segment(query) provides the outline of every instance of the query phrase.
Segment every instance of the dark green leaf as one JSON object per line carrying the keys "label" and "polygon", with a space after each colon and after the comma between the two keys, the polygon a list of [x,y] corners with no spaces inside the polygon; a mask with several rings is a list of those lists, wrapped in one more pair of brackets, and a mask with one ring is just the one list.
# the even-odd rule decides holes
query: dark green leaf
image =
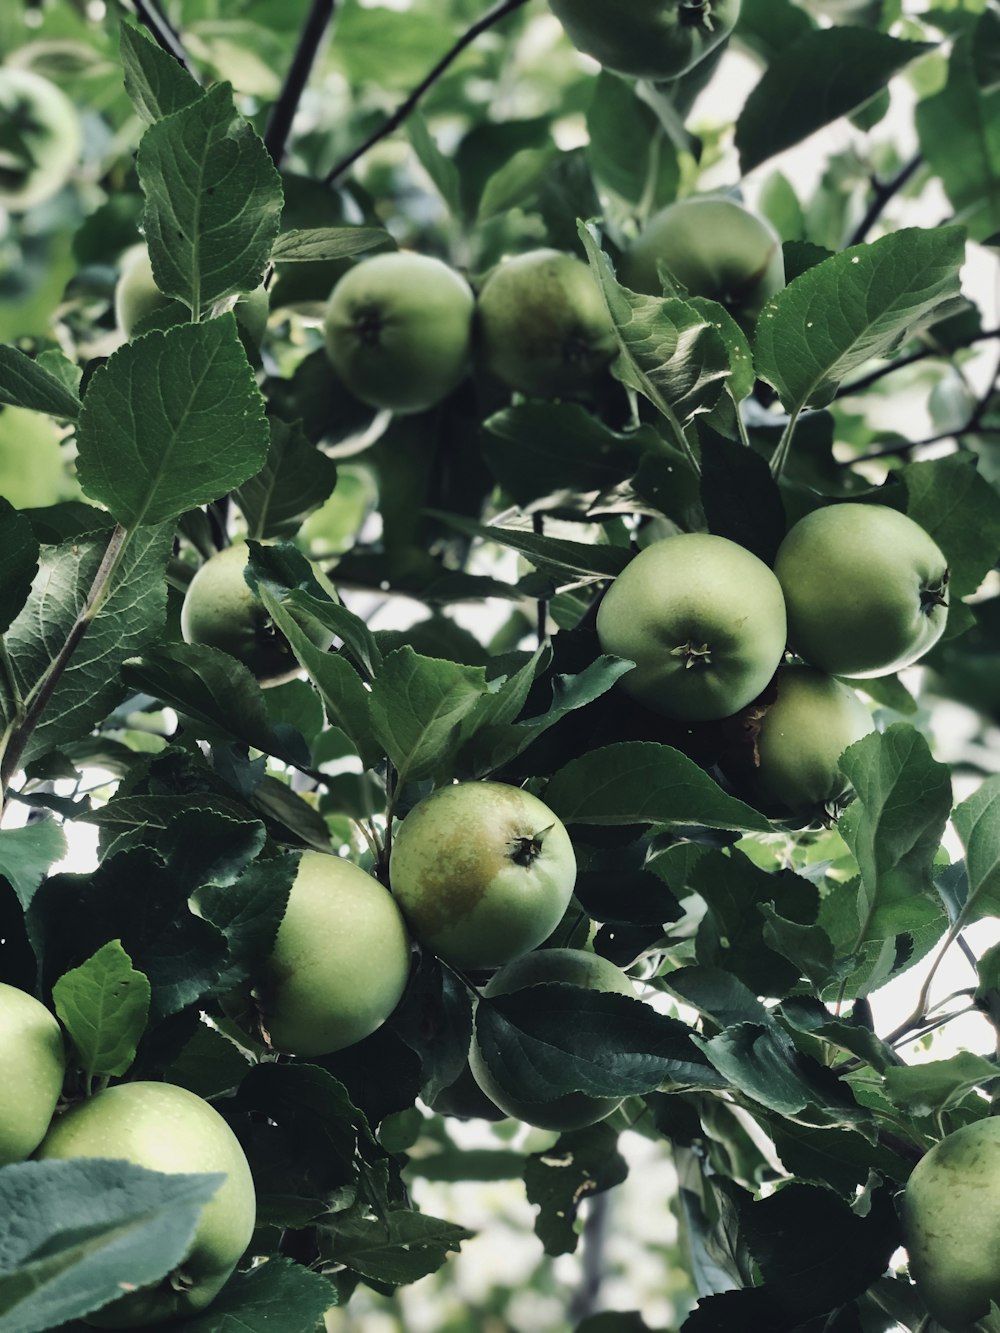
{"label": "dark green leaf", "polygon": [[565,822],[609,825],[643,823],[697,823],[717,828],[765,831],[771,826],[764,816],[728,795],[692,760],[671,746],[633,740],[593,750],[564,766],[551,779],[545,791],[545,800]]}
{"label": "dark green leaf", "polygon": [[773,155],[802,141],[815,131],[859,107],[882,90],[891,76],[930,48],[928,44],[898,40],[876,30],[848,27],[833,27],[810,32],[782,50],[769,62],[766,72],[747,99],[737,123],[735,140],[743,175]]}
{"label": "dark green leaf", "polygon": [[595,1195],[621,1184],[627,1177],[628,1165],[618,1150],[617,1133],[606,1125],[599,1123],[584,1129],[563,1133],[550,1149],[530,1155],[525,1162],[524,1177],[528,1201],[540,1209],[535,1220],[535,1231],[548,1255],[553,1256],[574,1252],[579,1237],[575,1224],[581,1205]]}
{"label": "dark green leaf", "polygon": [[991,1086],[1000,1075],[1000,1070],[994,1062],[968,1051],[961,1051],[946,1059],[931,1061],[913,1067],[903,1066],[888,1068],[884,1074],[885,1093],[895,1105],[912,1116],[935,1115],[956,1106],[976,1089],[990,1090]]}
{"label": "dark green leaf", "polygon": [[374,228],[350,226],[283,231],[276,237],[271,252],[271,258],[274,263],[325,261],[349,258],[382,245],[392,244],[390,233]]}
{"label": "dark green leaf", "polygon": [[[336,1303],[336,1293],[327,1278],[284,1256],[269,1256],[267,1263],[233,1275],[205,1313],[187,1318],[176,1326],[176,1333],[300,1333],[321,1325],[324,1312]],[[175,1333],[175,1324],[163,1326],[163,1333]]]}
{"label": "dark green leaf", "polygon": [[448,1253],[458,1250],[462,1242],[472,1238],[473,1233],[458,1225],[421,1213],[399,1208],[380,1217],[364,1218],[355,1216],[335,1222],[337,1261],[374,1282],[397,1286],[412,1282],[438,1270],[447,1260]]}
{"label": "dark green leaf", "polygon": [[236,490],[235,498],[246,519],[249,537],[261,540],[291,536],[297,532],[302,519],[326,501],[333,491],[337,480],[337,465],[309,441],[298,423],[288,423],[272,415],[268,419],[270,442],[265,467]]}
{"label": "dark green leaf", "polygon": [[0,496],[0,634],[4,634],[23,607],[30,593],[31,586],[38,569],[39,545],[29,518],[12,507],[6,499]]}

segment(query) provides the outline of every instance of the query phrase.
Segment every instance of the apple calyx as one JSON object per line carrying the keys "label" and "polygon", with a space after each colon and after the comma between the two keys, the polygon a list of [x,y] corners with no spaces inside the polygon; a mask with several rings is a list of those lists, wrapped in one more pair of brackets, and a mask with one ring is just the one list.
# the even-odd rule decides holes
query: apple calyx
{"label": "apple calyx", "polygon": [[692,27],[700,27],[710,32],[714,31],[711,13],[711,5],[710,0],[693,0],[693,3],[681,3],[679,10],[679,18],[681,26]]}
{"label": "apple calyx", "polygon": [[696,667],[704,668],[712,665],[712,650],[706,642],[696,646],[691,640],[670,650],[670,655],[682,659],[684,669],[690,669]]}
{"label": "apple calyx", "polygon": [[181,1268],[177,1268],[168,1275],[168,1281],[171,1288],[178,1293],[184,1294],[193,1288],[195,1284],[195,1279],[187,1272]]}
{"label": "apple calyx", "polygon": [[362,308],[357,311],[352,322],[352,328],[354,333],[363,345],[369,347],[378,347],[380,343],[384,324],[383,316],[376,308],[369,306]]}
{"label": "apple calyx", "polygon": [[948,601],[946,591],[950,577],[950,570],[946,569],[940,580],[936,583],[921,589],[920,594],[921,611],[926,615],[930,615],[938,607],[948,608]]}
{"label": "apple calyx", "polygon": [[542,853],[544,836],[554,826],[550,825],[532,835],[520,836],[511,840],[508,856],[513,863],[528,870]]}

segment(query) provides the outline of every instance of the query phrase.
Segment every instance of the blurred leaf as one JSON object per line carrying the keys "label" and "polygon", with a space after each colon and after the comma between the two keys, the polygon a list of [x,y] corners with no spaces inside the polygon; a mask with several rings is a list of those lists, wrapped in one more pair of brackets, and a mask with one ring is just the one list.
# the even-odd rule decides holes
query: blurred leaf
{"label": "blurred leaf", "polygon": [[969,884],[967,896],[960,919],[965,923],[1000,914],[1000,825],[997,820],[1000,809],[1000,776],[994,775],[985,779],[975,792],[955,808],[952,814],[953,825],[966,851],[966,864]]}
{"label": "blurred leaf", "polygon": [[10,883],[23,909],[27,909],[36,890],[54,862],[65,856],[68,849],[66,837],[61,825],[53,819],[43,819],[20,828],[0,830],[0,874]]}
{"label": "blurred leaf", "polygon": [[531,1154],[525,1162],[524,1177],[528,1201],[539,1209],[535,1222],[535,1231],[548,1255],[555,1256],[574,1252],[579,1237],[575,1224],[581,1205],[587,1200],[622,1183],[628,1176],[628,1164],[618,1150],[618,1134],[605,1124],[599,1123],[583,1129],[562,1133],[552,1148]]}
{"label": "blurred leaf", "polygon": [[885,1091],[892,1102],[903,1111],[915,1116],[930,1116],[957,1106],[975,1089],[987,1089],[1000,1075],[1000,1070],[995,1063],[969,1051],[961,1051],[946,1059],[931,1061],[913,1067],[901,1066],[887,1069],[884,1074]]}
{"label": "blurred leaf", "polygon": [[745,102],[737,123],[735,141],[740,157],[741,174],[747,173],[771,156],[798,143],[817,130],[857,108],[881,91],[893,74],[930,49],[930,44],[897,40],[879,31],[850,27],[835,27],[809,32],[771,58],[766,71]]}
{"label": "blurred leaf", "polygon": [[907,492],[907,514],[929,533],[945,553],[949,569],[949,596],[953,601],[975,592],[994,563],[1000,544],[1000,494],[978,473],[975,455],[960,451],[945,458],[904,465],[899,473]]}
{"label": "blurred leaf", "polygon": [[786,410],[795,412],[805,406],[823,406],[832,400],[837,387],[851,371],[894,348],[907,332],[926,323],[933,313],[958,296],[958,275],[964,259],[964,233],[960,227],[944,227],[931,231],[906,228],[866,245],[852,246],[802,273],[764,307],[757,325],[755,355],[758,374],[776,389]]}
{"label": "blurred leaf", "polygon": [[914,115],[921,150],[941,182],[955,211],[955,221],[965,224],[972,240],[985,241],[1000,229],[1000,134],[996,131],[1000,118],[1000,86],[983,89],[976,78],[975,62],[980,43],[975,32],[961,36],[954,43],[948,65],[948,79],[944,88],[919,102]]}
{"label": "blurred leaf", "polygon": [[7,500],[0,496],[0,634],[5,634],[13,621],[22,609],[30,593],[32,583],[38,570],[39,545],[29,518],[13,508]]}
{"label": "blurred leaf", "polygon": [[150,1000],[150,985],[145,975],[134,969],[119,940],[113,940],[99,949],[83,964],[60,977],[53,987],[53,999],[56,1010],[79,1055],[85,1078],[90,1080],[97,1076],[123,1076],[135,1058],[136,1047],[147,1022]]}
{"label": "blurred leaf", "polygon": [[454,218],[460,218],[462,214],[459,173],[454,161],[443,152],[431,134],[423,116],[418,112],[407,117],[406,126],[409,139],[418,159]]}
{"label": "blurred leaf", "polygon": [[603,70],[596,77],[587,116],[590,164],[595,177],[631,204],[652,211],[672,201],[676,196],[680,180],[680,170],[676,148],[652,108],[638,96],[636,87],[628,80]]}
{"label": "blurred leaf", "polygon": [[266,460],[268,436],[262,401],[238,334],[233,314],[216,319],[147,334],[115,352],[92,376],[79,422],[79,476],[86,495],[107,506],[118,522],[130,528],[175,518],[188,509],[218,498],[260,471]]}

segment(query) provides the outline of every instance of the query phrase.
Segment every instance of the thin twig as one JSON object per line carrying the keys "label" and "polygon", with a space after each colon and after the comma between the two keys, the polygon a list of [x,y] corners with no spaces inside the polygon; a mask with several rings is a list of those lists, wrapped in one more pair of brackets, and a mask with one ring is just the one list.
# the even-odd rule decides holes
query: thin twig
{"label": "thin twig", "polygon": [[271,109],[263,137],[263,141],[276,167],[280,168],[293,121],[304,89],[307,84],[318,50],[334,15],[335,0],[313,0],[309,12],[305,20],[293,58],[280,93]]}
{"label": "thin twig", "polygon": [[179,34],[161,10],[156,0],[133,0],[133,5],[138,18],[160,47],[177,61],[192,77],[196,77]]}
{"label": "thin twig", "polygon": [[887,204],[905,185],[922,165],[924,160],[922,154],[917,153],[887,181],[883,182],[876,177],[872,177],[873,198],[867,210],[848,240],[845,248],[858,244],[864,241],[870,229],[879,218]]}
{"label": "thin twig", "polygon": [[324,178],[325,184],[332,184],[356,161],[373,146],[398,128],[413,111],[426,93],[446,71],[458,56],[480,35],[525,4],[528,0],[500,0],[465,32],[383,124],[358,146],[334,165]]}
{"label": "thin twig", "polygon": [[[539,597],[536,603],[536,634],[539,647],[543,646],[548,640],[547,622],[548,618],[548,600]],[[533,532],[540,536],[544,535],[544,517],[539,511],[532,514],[532,522]]]}

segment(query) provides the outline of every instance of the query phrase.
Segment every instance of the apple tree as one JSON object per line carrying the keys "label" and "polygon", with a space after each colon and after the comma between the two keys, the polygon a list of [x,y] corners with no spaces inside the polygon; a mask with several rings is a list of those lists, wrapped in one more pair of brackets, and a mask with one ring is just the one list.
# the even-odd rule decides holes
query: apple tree
{"label": "apple tree", "polygon": [[[474,1234],[451,1207],[427,1208],[426,1182],[512,1179],[532,1208],[536,1264],[581,1252],[580,1281],[552,1327],[582,1333],[932,1333],[1000,1330],[995,1097],[1000,959],[1000,358],[1000,20],[987,0],[909,9],[886,0],[323,0],[37,0],[0,20],[0,1333],[157,1325],[178,1333],[304,1333],[407,1307],[408,1291],[444,1292]],[[608,1295],[600,1219],[622,1189],[643,1209],[670,1208],[679,1234],[656,1299]],[[627,1163],[637,1142],[676,1173],[673,1198],[650,1197]],[[465,1330],[512,1318],[503,1301],[446,1326]]]}

